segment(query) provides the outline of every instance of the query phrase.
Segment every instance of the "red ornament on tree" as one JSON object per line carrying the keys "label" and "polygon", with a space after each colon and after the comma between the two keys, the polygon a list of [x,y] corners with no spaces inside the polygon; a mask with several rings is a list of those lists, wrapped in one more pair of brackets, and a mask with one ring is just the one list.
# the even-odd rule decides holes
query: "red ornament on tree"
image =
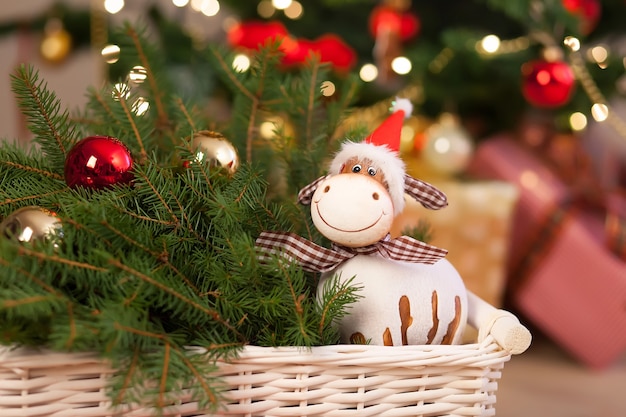
{"label": "red ornament on tree", "polygon": [[322,62],[330,62],[337,71],[348,71],[353,67],[356,62],[357,57],[353,49],[338,36],[333,34],[325,34],[318,38],[314,43],[314,49],[319,51]]}
{"label": "red ornament on tree", "polygon": [[336,35],[328,34],[322,36],[316,40],[300,39],[294,39],[281,22],[270,22],[246,21],[235,25],[229,30],[227,36],[229,44],[233,47],[255,50],[269,41],[280,41],[279,49],[285,53],[282,63],[287,66],[299,65],[305,62],[311,52],[319,53],[321,62],[330,62],[337,71],[348,71],[353,67],[356,61],[356,54],[352,48]]}
{"label": "red ornament on tree", "polygon": [[528,102],[538,107],[558,107],[567,103],[571,97],[575,87],[575,77],[573,71],[567,63],[562,61],[556,61],[536,60],[527,63],[522,66],[522,74],[523,78],[522,91],[525,98]]}
{"label": "red ornament on tree", "polygon": [[233,47],[241,47],[249,49],[257,49],[268,40],[279,41],[289,37],[289,33],[282,23],[276,21],[266,22],[252,20],[238,23],[234,25],[228,30],[227,37],[229,44]]}
{"label": "red ornament on tree", "polygon": [[562,0],[563,7],[572,14],[579,17],[581,20],[581,24],[580,29],[583,34],[587,34],[591,33],[598,23],[601,13],[601,5],[599,0]]}
{"label": "red ornament on tree", "polygon": [[356,52],[338,36],[333,34],[325,34],[315,40],[301,39],[297,39],[297,47],[286,52],[283,63],[287,65],[296,65],[304,63],[309,56],[313,53],[318,54],[321,62],[326,63],[330,63],[335,70],[339,72],[346,72],[350,70],[356,62]]}
{"label": "red ornament on tree", "polygon": [[297,66],[305,62],[310,53],[314,43],[313,41],[306,39],[296,39],[293,41],[293,45],[290,41],[290,47],[285,49],[285,55],[282,60],[282,64],[289,67],[292,66]]}
{"label": "red ornament on tree", "polygon": [[94,189],[99,189],[119,184],[127,184],[134,178],[132,171],[133,160],[129,150],[122,142],[115,138],[107,136],[91,136],[81,140],[75,144],[66,157],[65,166],[65,179],[68,186],[73,187],[81,186]]}
{"label": "red ornament on tree", "polygon": [[370,16],[369,23],[369,31],[375,39],[383,32],[390,32],[399,35],[400,41],[406,41],[414,37],[418,34],[420,27],[420,21],[417,15],[410,12],[400,11],[392,7],[385,5],[375,7]]}
{"label": "red ornament on tree", "polygon": [[382,4],[374,8],[370,15],[368,24],[370,33],[374,37],[375,41],[373,56],[378,69],[378,83],[387,84],[396,80],[397,76],[391,65],[395,59],[403,54],[403,43],[414,37],[418,34],[420,27],[420,21],[417,15],[410,11],[411,0],[384,0]]}

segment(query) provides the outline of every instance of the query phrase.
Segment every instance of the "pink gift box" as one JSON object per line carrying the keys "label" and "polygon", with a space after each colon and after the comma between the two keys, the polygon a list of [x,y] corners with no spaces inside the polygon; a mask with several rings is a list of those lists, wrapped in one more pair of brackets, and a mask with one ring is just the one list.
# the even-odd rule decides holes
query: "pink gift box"
{"label": "pink gift box", "polygon": [[508,136],[500,136],[486,141],[477,148],[468,170],[471,175],[481,178],[502,180],[512,184],[518,188],[519,196],[512,226],[509,259],[510,264],[519,262],[520,257],[524,256],[522,252],[528,244],[529,239],[533,239],[537,224],[544,221],[554,210],[569,197],[568,189],[563,183],[550,169],[512,138]]}
{"label": "pink gift box", "polygon": [[546,254],[528,271],[526,276],[514,284],[511,296],[515,306],[546,333],[579,360],[591,367],[602,368],[612,364],[626,349],[626,264],[604,247],[602,237],[604,229],[603,223],[598,217],[584,213],[576,213],[567,216],[559,226],[556,238],[551,242]]}
{"label": "pink gift box", "polygon": [[508,285],[509,299],[526,317],[580,361],[593,368],[607,367],[626,351],[626,263],[608,249],[603,216],[596,213],[570,210],[564,206],[569,197],[568,189],[552,171],[522,145],[510,137],[502,136],[485,141],[478,147],[468,172],[474,176],[507,181],[519,188],[519,200],[514,214],[509,258]]}

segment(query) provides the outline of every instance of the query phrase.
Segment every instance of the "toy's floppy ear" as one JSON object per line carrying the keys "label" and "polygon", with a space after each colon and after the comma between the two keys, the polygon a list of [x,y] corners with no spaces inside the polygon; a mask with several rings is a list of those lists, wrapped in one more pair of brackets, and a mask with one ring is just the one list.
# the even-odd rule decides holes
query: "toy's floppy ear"
{"label": "toy's floppy ear", "polygon": [[322,176],[300,190],[298,194],[298,202],[304,205],[311,205],[312,197],[320,182],[329,177],[327,176]]}
{"label": "toy's floppy ear", "polygon": [[408,175],[405,175],[405,192],[419,202],[425,207],[431,209],[438,210],[448,205],[447,198],[445,194],[432,185],[423,181],[414,178]]}

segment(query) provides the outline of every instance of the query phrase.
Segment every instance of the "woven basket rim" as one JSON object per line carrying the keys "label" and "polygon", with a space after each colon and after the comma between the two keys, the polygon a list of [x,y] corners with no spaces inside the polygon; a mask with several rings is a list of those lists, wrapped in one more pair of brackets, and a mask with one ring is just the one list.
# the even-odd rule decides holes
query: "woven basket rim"
{"label": "woven basket rim", "polygon": [[[494,340],[492,336],[488,336],[481,342],[452,345],[415,345],[393,346],[341,344],[308,347],[300,346],[281,346],[273,347],[249,345],[219,361],[237,363],[261,360],[267,363],[273,361],[280,363],[287,361],[294,363],[303,363],[328,361],[351,362],[358,364],[359,359],[371,362],[371,358],[378,358],[379,363],[424,360],[434,361],[444,363],[452,357],[457,358],[465,357],[475,359],[486,355],[499,362],[504,358],[510,358],[511,354],[502,349]],[[49,367],[65,360],[72,360],[102,362],[107,360],[95,352],[78,352],[56,351],[43,347],[5,346],[0,346],[0,369],[9,369],[17,367],[33,367],[44,366]],[[204,347],[190,345],[187,349],[190,354],[202,354],[208,352]],[[44,365],[28,364],[32,359],[45,354],[46,360]]]}

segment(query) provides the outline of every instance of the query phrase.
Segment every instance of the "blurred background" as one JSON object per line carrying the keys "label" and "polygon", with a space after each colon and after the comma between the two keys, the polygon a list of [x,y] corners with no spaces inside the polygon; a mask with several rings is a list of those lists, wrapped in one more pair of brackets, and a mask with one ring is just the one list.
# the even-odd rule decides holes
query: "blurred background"
{"label": "blurred background", "polygon": [[[295,71],[312,52],[333,67],[334,78],[359,77],[360,87],[354,113],[345,121],[377,125],[387,114],[389,99],[406,96],[416,105],[402,132],[401,152],[410,174],[435,184],[447,193],[451,206],[434,214],[410,203],[394,225],[396,235],[425,219],[432,227],[432,243],[449,249],[449,257],[470,288],[492,304],[512,310],[532,329],[535,339],[531,350],[506,365],[498,397],[498,416],[624,416],[626,403],[621,395],[626,379],[626,25],[626,0],[487,0],[431,2],[416,0],[229,0],[25,0],[3,3],[0,20],[0,138],[29,145],[30,135],[12,97],[9,75],[17,64],[29,61],[70,110],[84,106],[87,87],[122,82],[137,63],[128,61],[116,43],[116,29],[126,20],[143,26],[160,46],[171,76],[183,96],[200,102],[217,128],[230,121],[230,98],[207,61],[198,52],[215,42],[240,53],[232,64],[246,71],[246,56],[270,39],[282,42],[284,71]],[[272,123],[289,124],[277,114]]]}

